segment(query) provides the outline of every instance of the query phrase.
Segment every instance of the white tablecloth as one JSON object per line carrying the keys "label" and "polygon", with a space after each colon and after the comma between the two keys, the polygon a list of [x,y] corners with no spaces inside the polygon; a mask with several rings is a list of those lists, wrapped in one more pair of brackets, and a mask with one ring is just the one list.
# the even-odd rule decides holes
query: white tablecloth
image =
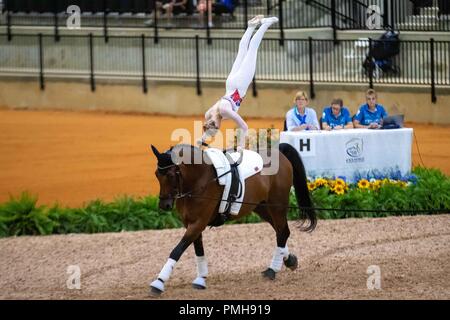
{"label": "white tablecloth", "polygon": [[411,172],[411,153],[413,129],[409,128],[401,128],[403,129],[385,130],[355,129],[332,131],[319,131],[285,132],[280,133],[280,143],[289,143],[299,151],[309,177],[333,177],[344,176],[350,182],[354,182],[357,177],[377,174],[387,174],[400,171],[403,176]]}

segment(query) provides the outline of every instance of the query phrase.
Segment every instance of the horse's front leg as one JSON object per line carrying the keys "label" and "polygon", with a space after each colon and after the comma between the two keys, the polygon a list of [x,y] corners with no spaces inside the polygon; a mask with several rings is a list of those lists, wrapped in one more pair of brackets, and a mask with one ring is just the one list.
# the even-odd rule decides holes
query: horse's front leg
{"label": "horse's front leg", "polygon": [[202,239],[202,234],[200,234],[200,235],[194,242],[195,253],[196,257],[197,273],[197,278],[195,278],[192,284],[195,289],[206,289],[206,278],[208,274],[208,267],[206,258],[204,254],[204,251]]}
{"label": "horse's front leg", "polygon": [[181,240],[173,250],[170,254],[169,258],[166,263],[161,270],[156,280],[150,284],[150,290],[151,294],[158,295],[164,292],[164,284],[168,281],[177,262],[186,249],[188,248],[190,244],[200,236],[202,231],[204,230],[205,226],[201,226],[194,224],[190,224],[192,225],[188,225],[187,229],[184,235]]}

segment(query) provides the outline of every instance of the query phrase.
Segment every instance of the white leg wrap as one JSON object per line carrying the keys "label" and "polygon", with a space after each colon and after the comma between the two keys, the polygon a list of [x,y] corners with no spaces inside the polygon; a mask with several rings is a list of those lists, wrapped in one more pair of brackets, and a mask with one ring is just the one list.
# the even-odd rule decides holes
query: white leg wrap
{"label": "white leg wrap", "polygon": [[158,276],[158,278],[164,281],[164,282],[168,280],[170,277],[174,267],[176,263],[176,261],[170,258],[168,260],[162,269]]}
{"label": "white leg wrap", "polygon": [[197,274],[198,277],[200,277],[204,278],[208,276],[208,269],[206,257],[204,256],[198,257],[200,256],[196,256]]}
{"label": "white leg wrap", "polygon": [[272,269],[276,272],[278,272],[281,270],[283,263],[283,261],[285,258],[286,260],[289,255],[289,251],[287,245],[283,248],[277,247],[274,252],[273,255],[272,261],[270,267]]}

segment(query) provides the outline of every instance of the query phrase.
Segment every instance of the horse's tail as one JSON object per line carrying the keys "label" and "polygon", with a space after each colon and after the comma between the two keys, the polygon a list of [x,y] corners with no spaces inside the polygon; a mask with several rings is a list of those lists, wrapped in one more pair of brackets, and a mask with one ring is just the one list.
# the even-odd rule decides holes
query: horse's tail
{"label": "horse's tail", "polygon": [[289,160],[293,168],[293,182],[295,190],[296,199],[299,206],[304,207],[304,209],[300,209],[301,218],[304,222],[305,220],[309,220],[309,225],[305,227],[303,225],[299,228],[303,231],[312,232],[315,228],[317,223],[317,219],[316,215],[310,196],[308,187],[307,182],[306,174],[304,166],[300,156],[296,149],[290,145],[285,143],[280,143],[279,148],[280,152]]}

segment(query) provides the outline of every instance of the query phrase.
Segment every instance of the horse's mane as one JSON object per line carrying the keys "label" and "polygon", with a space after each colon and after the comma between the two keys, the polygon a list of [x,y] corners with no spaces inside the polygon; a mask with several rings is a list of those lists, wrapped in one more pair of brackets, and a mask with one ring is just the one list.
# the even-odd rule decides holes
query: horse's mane
{"label": "horse's mane", "polygon": [[199,148],[198,147],[188,144],[179,144],[175,146],[174,146],[169,149],[169,151],[171,151],[176,148],[190,148],[192,151],[197,152],[204,152]]}

